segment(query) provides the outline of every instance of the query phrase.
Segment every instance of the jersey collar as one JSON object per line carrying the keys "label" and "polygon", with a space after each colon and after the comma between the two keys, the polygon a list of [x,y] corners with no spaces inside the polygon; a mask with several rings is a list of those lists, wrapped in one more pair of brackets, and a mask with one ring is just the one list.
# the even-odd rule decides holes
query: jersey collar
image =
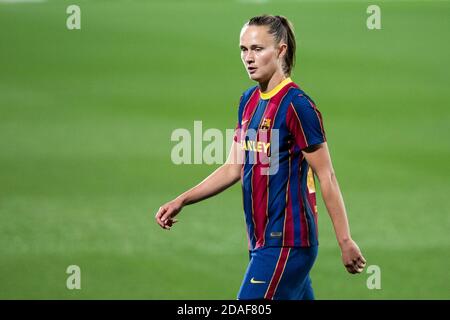
{"label": "jersey collar", "polygon": [[283,87],[289,83],[293,82],[292,81],[290,77],[288,77],[271,90],[269,92],[265,93],[260,92],[260,98],[264,100],[270,99],[271,98],[277,94]]}

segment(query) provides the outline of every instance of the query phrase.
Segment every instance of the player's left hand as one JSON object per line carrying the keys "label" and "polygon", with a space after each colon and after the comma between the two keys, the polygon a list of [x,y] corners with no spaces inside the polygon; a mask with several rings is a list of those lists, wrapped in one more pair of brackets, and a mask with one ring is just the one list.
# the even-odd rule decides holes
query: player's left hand
{"label": "player's left hand", "polygon": [[366,264],[366,261],[361,252],[357,244],[353,240],[349,240],[341,245],[342,259],[344,265],[349,273],[353,274],[360,273],[363,271]]}

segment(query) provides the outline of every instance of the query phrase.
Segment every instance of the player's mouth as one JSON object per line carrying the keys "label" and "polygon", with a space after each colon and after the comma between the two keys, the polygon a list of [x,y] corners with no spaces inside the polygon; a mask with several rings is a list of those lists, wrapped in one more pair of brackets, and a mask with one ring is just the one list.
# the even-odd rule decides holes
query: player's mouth
{"label": "player's mouth", "polygon": [[255,67],[248,67],[247,69],[250,74],[252,74],[256,72],[257,68]]}

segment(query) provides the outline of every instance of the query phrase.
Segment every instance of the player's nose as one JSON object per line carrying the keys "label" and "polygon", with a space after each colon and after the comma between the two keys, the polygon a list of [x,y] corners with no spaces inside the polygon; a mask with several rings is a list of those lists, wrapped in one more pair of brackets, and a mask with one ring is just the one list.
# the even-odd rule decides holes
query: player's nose
{"label": "player's nose", "polygon": [[247,52],[244,58],[244,59],[247,64],[248,65],[254,62],[254,57],[253,53],[251,53],[250,49],[249,52]]}

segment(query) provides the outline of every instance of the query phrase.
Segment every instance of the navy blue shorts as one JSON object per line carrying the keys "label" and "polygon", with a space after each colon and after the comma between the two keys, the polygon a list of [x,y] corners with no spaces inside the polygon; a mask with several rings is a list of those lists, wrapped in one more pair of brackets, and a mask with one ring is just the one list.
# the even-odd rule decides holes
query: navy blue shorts
{"label": "navy blue shorts", "polygon": [[311,285],[311,280],[309,274],[317,256],[318,250],[318,246],[308,247],[310,248],[268,247],[260,248],[250,252],[250,261],[239,292],[237,299],[242,300],[264,299],[285,300],[314,300],[314,294]]}

